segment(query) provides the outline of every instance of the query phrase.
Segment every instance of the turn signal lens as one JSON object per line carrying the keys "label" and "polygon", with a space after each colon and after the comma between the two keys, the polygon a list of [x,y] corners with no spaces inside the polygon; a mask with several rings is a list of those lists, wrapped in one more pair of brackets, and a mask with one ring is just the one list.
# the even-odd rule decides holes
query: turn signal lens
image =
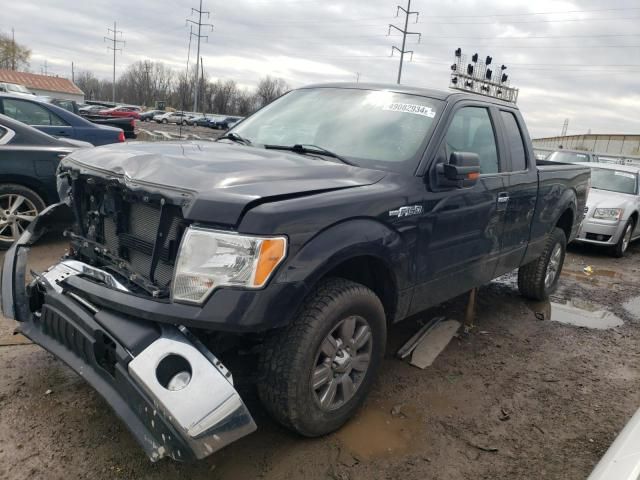
{"label": "turn signal lens", "polygon": [[254,280],[254,286],[259,287],[263,285],[269,277],[272,272],[285,256],[286,244],[284,238],[276,238],[262,241]]}

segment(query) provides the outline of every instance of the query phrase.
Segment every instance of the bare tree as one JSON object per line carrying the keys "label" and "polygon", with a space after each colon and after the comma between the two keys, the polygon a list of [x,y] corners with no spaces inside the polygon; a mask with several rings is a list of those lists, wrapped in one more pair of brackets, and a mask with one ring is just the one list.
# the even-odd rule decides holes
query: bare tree
{"label": "bare tree", "polygon": [[212,103],[212,109],[215,113],[224,114],[230,114],[233,110],[238,92],[238,89],[235,81],[231,80],[223,81],[219,79],[214,86],[214,95]]}
{"label": "bare tree", "polygon": [[288,84],[283,79],[267,76],[259,81],[256,91],[256,94],[259,108],[271,102],[286,92],[289,88]]}
{"label": "bare tree", "polygon": [[14,70],[24,70],[28,68],[31,55],[31,50],[28,48],[15,42],[12,37],[4,34],[0,34],[0,68]]}
{"label": "bare tree", "polygon": [[109,98],[111,91],[111,81],[98,79],[92,72],[86,71],[81,71],[76,75],[75,82],[76,84],[85,94],[86,99],[91,100],[97,100]]}
{"label": "bare tree", "polygon": [[[188,110],[193,100],[195,75],[193,71],[178,74],[161,63],[147,60],[137,62],[129,66],[120,76],[117,81],[118,102],[141,105],[151,108],[160,100],[165,101],[167,106],[180,110]],[[209,81],[205,71],[199,81],[201,104],[203,112],[246,116],[285,93],[289,88],[285,81],[278,78],[266,77],[261,80],[255,90],[239,88],[234,80],[219,79],[214,82]],[[108,99],[111,91],[111,81],[98,79],[91,72],[83,71],[76,76],[76,83],[85,93],[87,100],[99,100]]]}

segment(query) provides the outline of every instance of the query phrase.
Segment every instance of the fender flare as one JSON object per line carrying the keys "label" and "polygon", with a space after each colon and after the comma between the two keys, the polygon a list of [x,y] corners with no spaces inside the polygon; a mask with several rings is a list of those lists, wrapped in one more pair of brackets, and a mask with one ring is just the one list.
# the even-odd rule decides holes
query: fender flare
{"label": "fender flare", "polygon": [[330,226],[310,239],[296,251],[294,255],[283,264],[272,281],[279,283],[295,283],[303,286],[303,294],[297,302],[298,307],[321,279],[338,266],[348,260],[364,256],[372,257],[382,262],[388,271],[394,284],[397,298],[399,292],[410,287],[412,274],[410,249],[399,233],[374,219],[359,218],[344,221]]}

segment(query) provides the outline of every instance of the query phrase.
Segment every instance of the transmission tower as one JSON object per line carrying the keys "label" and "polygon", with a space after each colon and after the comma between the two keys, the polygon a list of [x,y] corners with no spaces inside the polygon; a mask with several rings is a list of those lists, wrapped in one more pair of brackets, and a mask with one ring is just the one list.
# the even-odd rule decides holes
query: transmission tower
{"label": "transmission tower", "polygon": [[406,39],[408,35],[417,35],[419,43],[421,39],[421,33],[408,31],[408,23],[410,15],[416,15],[416,24],[420,13],[416,11],[411,11],[411,0],[407,0],[407,9],[401,6],[397,6],[397,10],[396,17],[398,17],[401,10],[405,15],[404,30],[392,24],[389,24],[389,30],[388,35],[390,35],[392,29],[399,31],[402,35],[402,47],[400,49],[393,45],[391,55],[393,56],[394,51],[398,51],[400,54],[400,59],[397,83],[401,84],[401,79],[404,57],[405,54],[410,54],[410,58],[412,61],[413,54],[413,50],[406,50]]}
{"label": "transmission tower", "polygon": [[193,8],[191,10],[191,16],[195,13],[198,14],[198,21],[188,19],[186,21],[198,26],[197,34],[191,32],[191,34],[197,38],[197,56],[196,54],[197,62],[195,72],[194,102],[193,111],[197,113],[199,84],[200,56],[200,48],[201,38],[205,38],[208,40],[208,35],[201,35],[201,30],[203,26],[210,27],[212,32],[214,25],[207,23],[202,23],[202,17],[204,13],[208,19],[210,15],[210,12],[202,10],[202,0],[199,1],[199,9]]}
{"label": "transmission tower", "polygon": [[[112,33],[113,37],[105,36],[104,41],[112,42],[112,45],[107,45],[107,49],[113,50],[113,72],[112,95],[112,100],[115,105],[116,95],[115,93],[116,89],[116,52],[119,51],[121,52],[125,45],[125,40],[118,40],[118,35],[122,36],[123,32],[117,30],[116,23],[115,21],[113,29],[108,28],[108,35]],[[122,45],[119,48],[120,43]]]}
{"label": "transmission tower", "polygon": [[562,137],[563,137],[567,135],[567,133],[569,122],[569,118],[565,119],[562,129],[561,136]]}

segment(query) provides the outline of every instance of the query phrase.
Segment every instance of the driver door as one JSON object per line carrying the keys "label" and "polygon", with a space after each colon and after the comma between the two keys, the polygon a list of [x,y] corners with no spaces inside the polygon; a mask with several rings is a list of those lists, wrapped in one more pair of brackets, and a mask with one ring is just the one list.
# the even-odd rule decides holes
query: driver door
{"label": "driver door", "polygon": [[413,298],[411,311],[416,313],[492,280],[500,253],[500,241],[503,229],[506,204],[500,201],[505,190],[503,167],[492,109],[467,102],[453,112],[437,158],[432,167],[447,161],[452,152],[470,152],[479,155],[481,175],[474,186],[466,188],[452,188],[440,191],[426,192],[425,213],[420,219],[417,270],[417,283]]}

